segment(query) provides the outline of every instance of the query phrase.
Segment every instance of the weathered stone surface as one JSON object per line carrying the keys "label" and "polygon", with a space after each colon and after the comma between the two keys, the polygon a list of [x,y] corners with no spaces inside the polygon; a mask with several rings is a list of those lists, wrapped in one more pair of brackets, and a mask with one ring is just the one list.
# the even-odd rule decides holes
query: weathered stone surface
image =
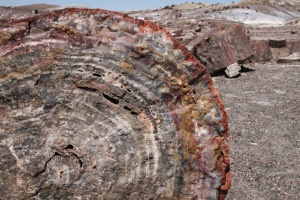
{"label": "weathered stone surface", "polygon": [[223,69],[227,67],[227,66],[236,62],[243,62],[248,59],[249,59],[253,56],[253,52],[250,46],[249,40],[244,32],[242,26],[235,25],[223,30],[219,30],[211,34],[197,43],[194,47],[194,55],[198,58],[200,62],[206,66],[208,73],[214,73]]}
{"label": "weathered stone surface", "polygon": [[234,63],[228,66],[227,67],[225,71],[225,72],[230,78],[238,76],[240,73],[241,67],[237,64],[239,63]]}
{"label": "weathered stone surface", "polygon": [[[254,52],[252,51],[249,39],[245,33],[245,30],[243,26],[239,24],[226,21],[209,20],[203,16],[204,10],[198,10],[196,9],[192,11],[190,9],[186,10],[167,10],[164,9],[156,11],[152,11],[145,13],[139,13],[135,12],[130,15],[141,18],[148,18],[158,23],[169,31],[181,44],[185,45],[190,52],[206,67],[208,73],[213,74],[221,70],[224,70],[227,66],[236,62],[241,63],[248,61],[252,61],[252,57],[254,56]],[[176,23],[172,22],[174,19],[173,14],[179,12],[183,13],[180,19],[176,19]]]}
{"label": "weathered stone surface", "polygon": [[251,47],[254,53],[254,60],[257,62],[267,62],[272,60],[272,53],[270,48],[269,43],[268,41],[260,40],[253,40],[255,41],[250,41]]}
{"label": "weathered stone surface", "polygon": [[[250,38],[251,47],[255,53],[254,60],[258,62],[277,61],[280,57],[284,57],[290,54],[298,51],[297,49],[299,45],[300,36],[299,32],[296,31],[298,29],[297,26],[291,25],[285,25],[287,26],[273,27],[247,27],[247,34]],[[291,32],[298,32],[293,34]]]}
{"label": "weathered stone surface", "polygon": [[[17,19],[24,19],[32,16],[36,14],[37,13],[33,13],[31,10],[25,9],[20,9],[13,7],[8,7],[0,6],[0,19],[2,22],[5,21],[13,21]],[[47,11],[41,11],[37,14],[42,14],[46,12]]]}
{"label": "weathered stone surface", "polygon": [[300,62],[300,52],[296,52],[288,56],[279,58],[277,61],[277,63],[289,63],[296,62]]}
{"label": "weathered stone surface", "polygon": [[299,41],[292,42],[291,47],[291,53],[298,52],[300,52],[300,38]]}
{"label": "weathered stone surface", "polygon": [[[290,53],[291,46],[300,39],[299,24],[299,19],[300,13],[298,8],[285,3],[281,5],[273,2],[264,1],[264,3],[256,1],[252,2],[246,1],[229,5],[215,4],[213,5],[185,3],[178,5],[171,6],[171,8],[142,11],[128,12],[133,16],[154,21],[164,27],[172,33],[181,44],[186,45],[189,51],[200,60],[200,62],[206,66],[209,73],[213,74],[226,68],[226,66],[235,62],[241,63],[277,61],[278,57],[286,56],[285,49]],[[209,49],[217,49],[220,47],[219,51],[209,53],[203,52],[199,56],[195,50],[197,45],[201,46],[200,51],[204,51],[200,42],[203,42],[205,47]],[[218,41],[212,47],[210,43],[204,43],[207,38],[215,39]],[[243,31],[235,30],[235,26],[243,27],[246,32],[247,38]],[[175,14],[181,13],[181,17],[176,19],[176,23],[172,22]],[[183,31],[181,34],[174,34],[179,29]],[[223,38],[214,34],[219,31]],[[278,48],[278,50],[270,50],[270,44],[272,48]],[[232,43],[231,39],[225,38],[232,38],[237,41]],[[228,51],[227,47],[236,47]],[[224,58],[224,62],[220,61]],[[281,53],[282,49],[285,52]]]}
{"label": "weathered stone surface", "polygon": [[167,32],[153,23],[134,19],[122,14],[100,10],[78,9],[68,9],[26,19],[12,22],[0,22],[0,108],[1,112],[0,119],[0,195],[2,199],[224,199],[231,182],[229,155],[227,117],[221,100],[203,66]]}

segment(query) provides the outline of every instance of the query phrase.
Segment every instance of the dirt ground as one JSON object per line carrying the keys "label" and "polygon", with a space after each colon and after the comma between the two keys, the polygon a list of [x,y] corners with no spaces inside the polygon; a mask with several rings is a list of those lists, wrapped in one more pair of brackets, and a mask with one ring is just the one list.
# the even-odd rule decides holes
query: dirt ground
{"label": "dirt ground", "polygon": [[300,153],[299,149],[300,143],[300,63],[284,64],[268,63],[270,64],[252,64],[243,69],[243,73],[239,77],[231,79],[226,78],[223,73],[213,77],[214,83],[221,95],[229,116],[229,126],[231,135],[230,139],[231,149],[231,169],[233,174],[232,186],[227,197],[228,200],[233,200],[237,199],[242,200],[246,199],[263,200],[279,200],[277,199],[289,200],[300,199]]}

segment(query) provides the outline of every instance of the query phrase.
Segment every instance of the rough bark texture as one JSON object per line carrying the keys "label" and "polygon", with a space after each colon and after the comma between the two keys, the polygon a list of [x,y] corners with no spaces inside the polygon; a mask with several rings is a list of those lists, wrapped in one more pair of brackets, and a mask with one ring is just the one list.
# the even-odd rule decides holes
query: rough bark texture
{"label": "rough bark texture", "polygon": [[0,150],[0,199],[166,199],[224,199],[230,184],[230,174],[227,117],[221,100],[204,68],[184,47],[180,45],[163,29],[150,22],[135,20],[125,15],[101,10],[75,9],[68,9],[27,19],[11,22],[0,22]]}

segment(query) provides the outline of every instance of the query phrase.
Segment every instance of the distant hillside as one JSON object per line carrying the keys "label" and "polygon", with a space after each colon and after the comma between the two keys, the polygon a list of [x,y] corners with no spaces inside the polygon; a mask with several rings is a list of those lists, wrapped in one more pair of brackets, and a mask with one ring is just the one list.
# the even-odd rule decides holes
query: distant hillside
{"label": "distant hillside", "polygon": [[274,5],[278,6],[287,5],[296,6],[299,10],[300,8],[300,0],[244,0],[240,3],[244,4],[248,4],[265,5]]}
{"label": "distant hillside", "polygon": [[29,10],[44,10],[46,9],[59,7],[58,5],[44,4],[29,4],[31,5],[17,6],[13,8],[15,8]]}

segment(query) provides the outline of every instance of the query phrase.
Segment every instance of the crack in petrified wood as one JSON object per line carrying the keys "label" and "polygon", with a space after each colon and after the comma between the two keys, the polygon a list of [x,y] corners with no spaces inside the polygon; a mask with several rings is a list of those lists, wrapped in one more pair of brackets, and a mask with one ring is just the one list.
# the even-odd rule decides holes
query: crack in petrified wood
{"label": "crack in petrified wood", "polygon": [[0,23],[0,79],[0,101],[1,115],[0,119],[1,159],[0,185],[1,199],[28,199],[32,198],[43,199],[73,199],[78,197],[97,199],[224,199],[230,183],[229,153],[227,119],[222,102],[203,66],[182,46],[177,43],[166,31],[153,23],[134,19],[122,14],[100,10],[78,9],[66,9],[38,17],[7,23]]}

